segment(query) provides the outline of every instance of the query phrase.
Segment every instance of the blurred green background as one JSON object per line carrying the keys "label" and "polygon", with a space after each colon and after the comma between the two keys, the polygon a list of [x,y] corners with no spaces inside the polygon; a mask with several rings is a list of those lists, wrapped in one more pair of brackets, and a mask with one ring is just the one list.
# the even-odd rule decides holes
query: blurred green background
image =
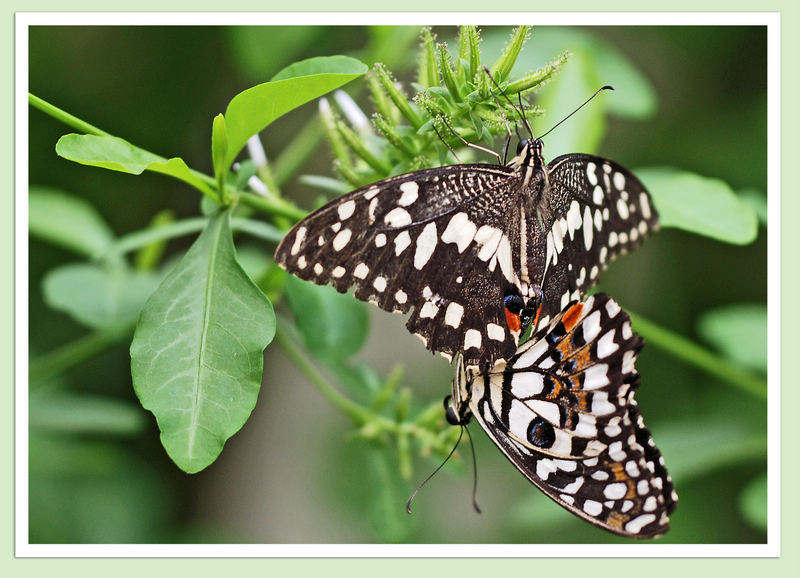
{"label": "blurred green background", "polygon": [[[464,459],[452,464],[421,491],[411,517],[404,512],[404,500],[439,459],[417,459],[412,480],[402,479],[390,452],[355,437],[347,418],[326,402],[274,345],[266,349],[264,386],[250,421],[228,442],[218,462],[193,477],[180,472],[163,452],[152,416],[139,407],[131,387],[128,338],[55,377],[30,386],[30,542],[466,542],[625,542],[564,512],[529,484],[476,428],[481,516],[470,507],[471,474]],[[381,27],[31,27],[29,91],[104,130],[163,156],[182,156],[192,168],[212,173],[209,151],[211,120],[239,91],[266,80],[290,62],[316,55],[349,54],[369,64],[384,61],[402,82],[412,80],[419,29]],[[630,168],[673,166],[723,180],[762,211],[766,200],[766,28],[765,27],[637,27],[535,28],[516,70],[519,75],[547,63],[565,48],[574,54],[561,75],[541,96],[554,109],[571,109],[602,84],[615,84],[616,92],[604,96],[609,117],[596,151]],[[676,483],[680,501],[664,543],[762,543],[766,541],[766,401],[688,366],[651,345],[639,357],[639,403]],[[740,248],[672,229],[662,230],[635,253],[617,260],[604,275],[601,286],[626,308],[766,374],[766,215],[755,243]],[[55,156],[55,141],[71,130],[31,108],[29,164],[31,185],[52,187],[89,200],[118,236],[144,227],[159,211],[170,208],[178,218],[199,214],[199,195],[180,183],[150,173],[135,177],[76,165]],[[442,358],[429,355],[405,329],[403,318],[370,308],[371,333],[367,344],[356,357],[383,375],[401,363],[417,404],[442,399],[450,390],[451,369]],[[41,287],[46,272],[77,257],[31,235],[29,259],[31,360],[40,359],[83,338],[87,331],[68,316],[45,305]],[[302,174],[331,175],[331,154],[323,142],[283,186],[283,193],[307,209],[321,193],[298,180]],[[297,134],[318,112],[310,103],[274,123],[262,137],[269,158],[278,160]],[[579,114],[547,138],[545,152],[549,159],[582,128]],[[510,30],[484,28],[483,55],[488,63],[499,54]],[[369,115],[370,102],[358,80],[347,87]],[[564,115],[553,112],[534,128],[541,134]],[[452,45],[456,29],[441,28],[434,31]],[[192,239],[170,243],[169,253],[184,251]],[[275,247],[250,243],[249,247],[270,255]],[[555,93],[571,81],[579,90]]]}

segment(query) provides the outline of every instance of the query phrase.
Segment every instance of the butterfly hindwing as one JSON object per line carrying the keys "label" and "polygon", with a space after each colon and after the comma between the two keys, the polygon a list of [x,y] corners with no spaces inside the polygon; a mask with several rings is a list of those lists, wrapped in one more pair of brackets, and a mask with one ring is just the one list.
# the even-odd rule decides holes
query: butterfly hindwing
{"label": "butterfly hindwing", "polygon": [[644,342],[631,329],[629,317],[614,300],[603,294],[596,294],[585,301],[568,304],[552,321],[523,344],[505,366],[499,365],[490,371],[467,376],[465,385],[454,385],[453,395],[460,413],[471,412],[492,440],[527,478],[563,507],[596,525],[621,535],[641,537],[660,535],[668,529],[668,516],[674,509],[677,498],[659,452],[642,420],[634,395],[640,379],[633,364]]}

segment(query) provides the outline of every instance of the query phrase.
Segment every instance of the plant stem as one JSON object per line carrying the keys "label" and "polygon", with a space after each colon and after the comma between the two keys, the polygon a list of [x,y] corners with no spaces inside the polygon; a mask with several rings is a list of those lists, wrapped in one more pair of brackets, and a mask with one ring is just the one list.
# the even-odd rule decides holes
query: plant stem
{"label": "plant stem", "polygon": [[[157,242],[183,236],[201,231],[208,224],[208,219],[203,217],[195,217],[186,219],[158,227],[141,230],[121,237],[109,247],[104,258],[114,255],[120,255]],[[275,227],[267,223],[241,218],[231,218],[231,228],[236,231],[241,231],[271,242],[278,242],[283,238],[283,233]]]}
{"label": "plant stem", "polygon": [[113,136],[108,133],[78,118],[34,95],[29,92],[29,104],[34,107],[40,110],[46,114],[83,133],[101,136]]}
{"label": "plant stem", "polygon": [[275,341],[292,361],[306,376],[317,389],[332,403],[350,416],[356,424],[360,426],[378,416],[367,409],[346,397],[333,387],[324,376],[314,365],[300,346],[288,335],[286,322],[279,318],[278,330],[275,337]]}
{"label": "plant stem", "polygon": [[689,339],[679,334],[658,325],[638,315],[631,313],[630,316],[635,330],[651,344],[664,350],[683,361],[725,381],[746,392],[763,399],[767,399],[767,381],[760,376],[712,352]]}
{"label": "plant stem", "polygon": [[301,220],[307,216],[307,212],[284,200],[279,198],[267,198],[248,193],[244,193],[239,196],[238,200],[243,203],[269,214],[283,216],[295,221]]}
{"label": "plant stem", "polygon": [[126,327],[111,331],[96,332],[74,340],[46,354],[31,361],[29,365],[29,385],[41,383],[52,377],[61,373],[78,364],[99,354],[109,347],[116,344],[130,335],[133,326]]}
{"label": "plant stem", "polygon": [[[82,133],[100,136],[114,137],[115,136],[102,130],[76,117],[40,98],[29,92],[29,104],[45,113]],[[190,168],[190,172],[197,178],[203,181],[215,190],[217,185],[215,178]],[[142,150],[149,153],[150,151],[137,147]],[[156,156],[161,156],[154,153],[150,153]],[[200,191],[206,194],[206,191]]]}

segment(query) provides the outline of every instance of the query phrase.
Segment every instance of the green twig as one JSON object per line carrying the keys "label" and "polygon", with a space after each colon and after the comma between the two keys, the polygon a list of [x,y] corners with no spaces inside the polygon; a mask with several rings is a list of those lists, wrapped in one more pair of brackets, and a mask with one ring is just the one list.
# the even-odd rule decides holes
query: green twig
{"label": "green twig", "polygon": [[630,313],[630,317],[635,330],[651,344],[696,367],[733,385],[746,392],[763,399],[767,399],[767,380],[744,368],[712,352],[689,339],[679,334],[658,325],[638,315]]}
{"label": "green twig", "polygon": [[239,195],[238,201],[271,215],[287,217],[293,221],[301,220],[307,216],[308,212],[301,209],[289,202],[277,197],[270,198],[258,196],[254,194],[246,193]]}
{"label": "green twig", "polygon": [[[121,237],[109,247],[106,253],[102,258],[107,258],[113,255],[120,255],[160,241],[168,240],[201,231],[208,224],[208,219],[203,217],[195,217],[186,219],[161,226],[137,231]],[[240,218],[231,218],[231,228],[236,231],[244,232],[271,242],[278,242],[283,238],[283,233],[275,227],[267,223]]]}

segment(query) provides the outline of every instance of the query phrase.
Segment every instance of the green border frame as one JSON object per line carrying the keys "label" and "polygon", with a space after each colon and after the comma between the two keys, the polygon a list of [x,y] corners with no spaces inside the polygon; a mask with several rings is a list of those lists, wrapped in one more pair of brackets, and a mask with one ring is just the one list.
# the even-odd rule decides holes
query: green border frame
{"label": "green border frame", "polygon": [[[782,366],[780,374],[785,377],[781,393],[782,430],[781,459],[782,496],[781,511],[781,558],[718,558],[664,559],[655,564],[650,558],[608,559],[472,559],[257,559],[19,559],[14,557],[14,394],[10,386],[6,405],[7,443],[3,445],[3,454],[12,466],[2,478],[5,495],[3,543],[7,547],[0,566],[8,576],[105,576],[111,573],[120,578],[154,571],[159,575],[174,573],[208,576],[228,572],[256,575],[291,573],[295,575],[322,574],[333,577],[379,574],[384,577],[404,577],[421,571],[471,576],[512,573],[563,574],[565,562],[569,572],[596,577],[622,573],[646,577],[673,576],[682,572],[692,576],[724,573],[727,577],[750,576],[757,572],[765,572],[770,576],[789,576],[800,567],[800,555],[796,546],[800,541],[800,505],[797,492],[791,491],[800,476],[794,441],[800,438],[800,420],[793,419],[792,410],[800,405],[796,381],[788,371],[790,356],[800,345],[796,330],[800,315],[788,303],[782,308],[781,331]],[[677,1],[667,5],[670,11],[769,11],[781,14],[781,154],[785,164],[780,178],[786,190],[781,199],[782,229],[781,240],[781,295],[788,295],[800,280],[794,248],[800,246],[800,232],[790,219],[800,213],[800,198],[788,171],[794,164],[787,161],[800,157],[800,147],[794,135],[800,126],[796,102],[800,87],[796,55],[800,53],[800,7],[795,0],[760,2],[707,0],[699,2]],[[14,358],[14,276],[14,195],[4,195],[2,216],[7,225],[0,228],[7,240],[0,254],[5,271],[12,271],[3,285],[5,331],[2,344],[3,365],[13,376]],[[212,11],[235,8],[230,3],[222,6],[205,0],[168,3],[147,1],[127,10],[163,10]],[[374,11],[375,3],[362,0],[341,0],[335,4],[318,0],[309,0],[303,4],[304,11]],[[486,11],[486,0],[440,0],[435,7],[437,11]],[[50,1],[17,3],[11,7],[10,25],[13,32],[14,11],[61,11],[64,4]],[[2,142],[7,175],[14,175],[14,132],[8,131]],[[74,11],[108,11],[109,4],[95,0],[81,0],[70,5]],[[6,42],[10,49],[2,62],[6,79],[14,75],[14,34],[8,34]],[[642,4],[628,0],[609,0],[602,5],[605,11],[638,10]],[[502,11],[529,11],[547,6],[519,0],[506,0]],[[268,11],[272,6],[262,1],[236,2],[236,11]],[[404,11],[425,11],[431,7],[430,2],[412,0],[403,4]],[[571,3],[570,10],[596,11],[598,3],[582,0]],[[8,110],[14,110],[13,91],[5,91],[3,97]]]}

